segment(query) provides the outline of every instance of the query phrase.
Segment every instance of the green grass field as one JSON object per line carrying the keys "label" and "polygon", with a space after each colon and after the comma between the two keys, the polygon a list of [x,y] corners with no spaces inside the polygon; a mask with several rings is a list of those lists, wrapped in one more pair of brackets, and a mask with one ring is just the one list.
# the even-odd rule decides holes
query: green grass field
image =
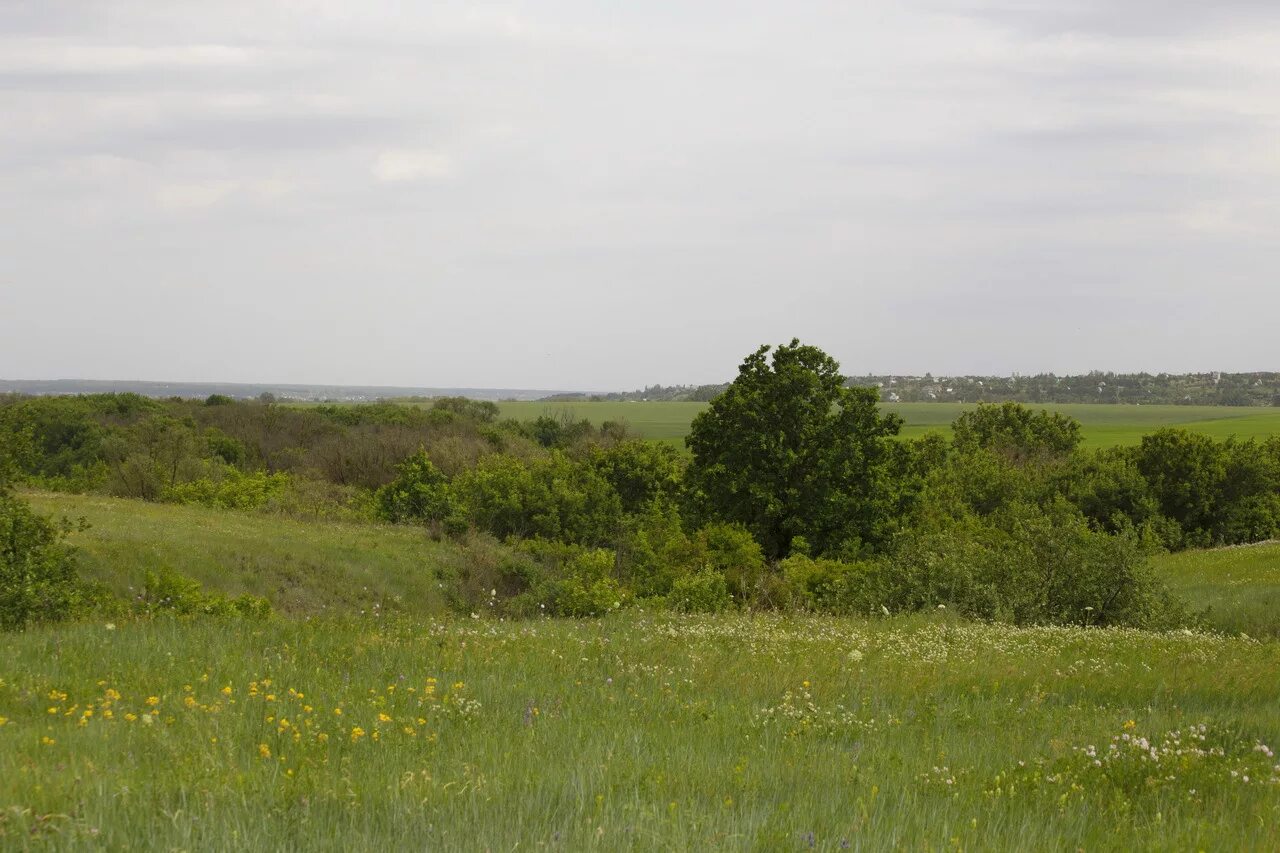
{"label": "green grass field", "polygon": [[1229,632],[1243,632],[1256,637],[1280,638],[1280,542],[1205,551],[1192,551],[1158,557],[1157,565],[1177,594],[1203,608],[1208,608],[1207,620],[1217,629]]}
{"label": "green grass field", "polygon": [[30,492],[23,496],[40,512],[86,520],[90,529],[74,534],[72,541],[82,549],[82,573],[124,596],[142,587],[146,572],[169,568],[229,595],[248,593],[267,597],[276,609],[291,615],[356,614],[376,608],[420,614],[443,614],[444,604],[433,567],[448,566],[460,556],[458,547],[433,541],[420,529],[409,527],[307,522],[267,515],[145,502],[100,496]]}
{"label": "green grass field", "polygon": [[684,617],[629,611],[603,620],[506,622],[443,617],[433,568],[457,557],[456,550],[409,529],[283,520],[268,516],[80,496],[29,494],[40,510],[88,518],[94,527],[74,535],[92,575],[127,590],[148,566],[169,565],[225,592],[257,591],[291,614],[259,623],[210,620],[83,623],[6,636],[0,671],[0,849],[462,850],[881,849],[1131,850],[1280,848],[1280,772],[1270,751],[1280,745],[1280,642],[1274,641],[1280,578],[1280,544],[1160,557],[1156,564],[1178,593],[1205,607],[1221,633],[1019,628],[965,624],[942,614],[873,620],[767,615]]}
{"label": "green grass field", "polygon": [[[1280,434],[1280,408],[1063,404],[1045,407],[1072,416],[1082,422],[1087,448],[1137,444],[1143,435],[1164,426],[1181,427],[1220,439],[1232,436],[1243,438],[1263,438]],[[499,404],[504,417],[526,420],[547,414],[586,418],[597,424],[609,420],[623,420],[641,436],[681,445],[693,418],[707,404],[677,402],[579,403],[509,402]],[[882,409],[900,414],[905,420],[904,437],[916,437],[931,431],[948,432],[950,424],[962,412],[975,407],[971,404],[929,403],[883,404]]]}

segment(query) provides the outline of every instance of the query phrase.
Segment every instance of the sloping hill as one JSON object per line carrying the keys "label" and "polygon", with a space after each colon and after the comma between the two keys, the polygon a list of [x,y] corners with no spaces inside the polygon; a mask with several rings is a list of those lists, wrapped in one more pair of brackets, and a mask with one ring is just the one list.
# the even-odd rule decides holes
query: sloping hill
{"label": "sloping hill", "polygon": [[298,615],[369,610],[375,608],[421,614],[443,613],[446,604],[437,572],[448,574],[460,564],[463,550],[453,544],[433,542],[423,530],[407,527],[300,521],[275,516],[93,496],[29,492],[25,496],[40,512],[88,520],[89,530],[72,534],[72,541],[83,549],[82,572],[124,595],[141,587],[146,572],[168,567],[211,588],[229,594],[249,593],[266,597],[277,610]]}

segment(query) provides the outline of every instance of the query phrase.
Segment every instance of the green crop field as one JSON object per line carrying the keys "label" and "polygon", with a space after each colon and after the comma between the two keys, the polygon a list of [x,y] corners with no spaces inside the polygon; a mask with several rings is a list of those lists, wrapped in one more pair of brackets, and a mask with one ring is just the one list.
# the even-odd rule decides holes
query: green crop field
{"label": "green crop field", "polygon": [[[1280,408],[1181,406],[1161,406],[1064,404],[1043,407],[1072,416],[1083,423],[1086,447],[1100,447],[1137,444],[1143,435],[1164,426],[1181,427],[1217,438],[1263,438],[1280,434]],[[526,420],[545,415],[585,418],[596,424],[609,420],[624,421],[641,436],[681,445],[694,416],[707,406],[703,403],[671,402],[570,403],[510,402],[499,404],[504,417]],[[882,404],[882,410],[895,412],[905,419],[904,437],[916,437],[930,431],[949,431],[950,424],[962,412],[975,407],[971,404],[929,403]]]}
{"label": "green crop field", "polygon": [[120,588],[136,585],[144,568],[169,564],[219,589],[260,592],[291,614],[260,622],[162,619],[43,628],[7,637],[0,672],[0,846],[9,849],[567,849],[1085,849],[1089,850],[1276,849],[1280,846],[1280,771],[1271,752],[1280,745],[1280,642],[1255,639],[1276,635],[1280,545],[1158,557],[1157,567],[1225,633],[1009,627],[962,623],[945,614],[870,620],[772,615],[684,617],[631,610],[602,620],[503,621],[445,617],[430,579],[458,550],[411,529],[283,520],[269,516],[66,495],[28,494],[41,510],[88,518],[93,527],[73,535],[91,574]]}

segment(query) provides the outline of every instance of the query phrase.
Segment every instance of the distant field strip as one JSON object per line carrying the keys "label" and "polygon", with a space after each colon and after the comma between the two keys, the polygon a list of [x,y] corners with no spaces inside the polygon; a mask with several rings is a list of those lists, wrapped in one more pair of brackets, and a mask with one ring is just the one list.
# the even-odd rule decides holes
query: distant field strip
{"label": "distant field strip", "polygon": [[[1086,447],[1124,446],[1138,443],[1143,435],[1165,426],[1181,427],[1216,438],[1263,438],[1280,434],[1280,408],[1063,404],[1031,407],[1046,408],[1072,416],[1083,423]],[[542,402],[505,402],[499,404],[504,417],[527,420],[546,415],[585,418],[596,424],[606,421],[624,421],[637,433],[646,438],[681,444],[695,415],[707,407],[705,403],[667,402],[546,403]],[[949,425],[961,412],[975,408],[974,404],[930,403],[883,404],[883,410],[899,413],[905,420],[904,437],[916,437],[932,431],[949,431]]]}

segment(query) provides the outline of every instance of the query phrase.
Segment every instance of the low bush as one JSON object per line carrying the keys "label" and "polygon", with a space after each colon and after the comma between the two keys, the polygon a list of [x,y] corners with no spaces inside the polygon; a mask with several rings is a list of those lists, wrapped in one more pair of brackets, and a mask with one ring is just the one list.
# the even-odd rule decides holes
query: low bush
{"label": "low bush", "polygon": [[77,551],[64,540],[71,527],[66,521],[60,524],[37,514],[23,501],[0,490],[0,629],[8,630],[21,629],[32,624],[56,621],[74,616],[86,607],[92,593],[77,576]]}
{"label": "low bush", "polygon": [[142,592],[133,601],[134,612],[140,615],[155,615],[166,613],[182,616],[204,615],[253,619],[265,619],[273,612],[270,603],[264,598],[247,594],[231,597],[216,593],[206,592],[200,583],[167,569],[156,572],[147,572]]}
{"label": "low bush", "polygon": [[447,479],[433,463],[424,450],[420,450],[400,464],[394,481],[377,490],[375,500],[379,517],[392,523],[411,522],[441,522],[456,512],[456,505]]}
{"label": "low bush", "polygon": [[221,509],[253,510],[263,507],[286,489],[290,478],[288,474],[280,473],[271,474],[261,471],[245,473],[235,468],[215,466],[210,474],[166,488],[162,494],[164,500],[175,503],[206,506]]}
{"label": "low bush", "polygon": [[677,577],[667,598],[668,605],[677,611],[695,613],[718,613],[728,609],[734,604],[724,575],[712,570],[703,570]]}

